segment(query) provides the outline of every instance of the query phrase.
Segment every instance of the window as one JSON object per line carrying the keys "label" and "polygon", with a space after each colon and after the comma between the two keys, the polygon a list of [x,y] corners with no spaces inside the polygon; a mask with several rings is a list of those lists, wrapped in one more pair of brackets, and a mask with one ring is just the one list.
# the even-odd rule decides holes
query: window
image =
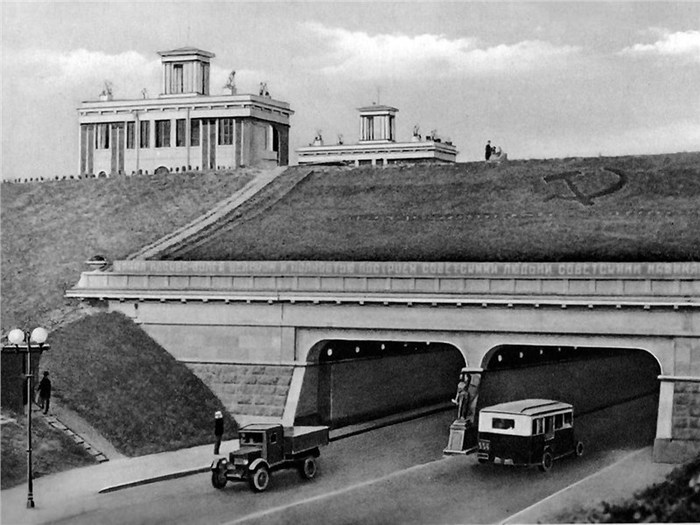
{"label": "window", "polygon": [[542,418],[538,418],[533,420],[533,429],[532,431],[533,435],[542,434],[544,431],[544,422]]}
{"label": "window", "polygon": [[552,433],[553,431],[553,426],[554,420],[553,416],[549,416],[545,418],[545,433]]}
{"label": "window", "polygon": [[176,147],[184,147],[186,144],[186,119],[176,119]]}
{"label": "window", "polygon": [[126,127],[126,149],[134,149],[135,145],[135,122],[127,122]]}
{"label": "window", "polygon": [[173,66],[171,84],[171,93],[184,93],[183,70],[183,64],[174,64]]}
{"label": "window", "polygon": [[372,117],[368,117],[366,121],[367,128],[366,135],[366,140],[374,140],[374,118]]}
{"label": "window", "polygon": [[156,126],[155,130],[156,134],[155,141],[155,147],[158,148],[170,147],[170,133],[171,125],[170,120],[156,120]]}
{"label": "window", "polygon": [[218,141],[218,145],[233,145],[233,124],[234,120],[231,118],[223,118],[219,120]]}
{"label": "window", "polygon": [[557,429],[561,429],[563,426],[563,414],[556,414],[554,417],[554,428]]}
{"label": "window", "polygon": [[270,151],[277,152],[279,149],[279,135],[275,129],[272,125],[268,125],[266,130],[265,139],[265,150]]}
{"label": "window", "polygon": [[108,124],[97,124],[96,128],[95,143],[95,149],[109,149],[110,145],[109,143],[110,125]]}
{"label": "window", "polygon": [[567,427],[571,427],[573,424],[573,414],[572,412],[568,412],[563,415],[564,419],[564,426]]}
{"label": "window", "polygon": [[242,444],[259,444],[263,443],[263,435],[259,433],[245,433],[241,435],[241,440]]}
{"label": "window", "polygon": [[192,119],[190,123],[190,146],[200,146],[200,138],[201,120],[197,119]]}
{"label": "window", "polygon": [[149,148],[149,142],[150,130],[149,121],[140,121],[140,127],[139,148]]}
{"label": "window", "polygon": [[504,430],[513,429],[515,425],[515,421],[513,419],[497,418],[492,419],[492,428],[497,429]]}
{"label": "window", "polygon": [[276,432],[271,433],[270,442],[272,444],[276,444],[277,442],[277,436]]}
{"label": "window", "polygon": [[203,63],[202,68],[202,82],[201,93],[207,95],[209,94],[209,73],[210,65],[207,63]]}

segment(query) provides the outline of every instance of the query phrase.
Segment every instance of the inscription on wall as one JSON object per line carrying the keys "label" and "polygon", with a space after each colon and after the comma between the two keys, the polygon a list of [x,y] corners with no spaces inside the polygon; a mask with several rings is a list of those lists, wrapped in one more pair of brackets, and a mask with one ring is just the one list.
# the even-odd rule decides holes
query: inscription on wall
{"label": "inscription on wall", "polygon": [[562,278],[700,278],[700,262],[666,263],[621,263],[587,262],[572,263],[560,262],[525,263],[483,262],[382,262],[360,261],[153,261],[125,260],[114,262],[114,273],[232,275],[266,275],[289,276],[297,275],[366,276],[436,277],[441,276],[467,277],[516,277],[520,276]]}

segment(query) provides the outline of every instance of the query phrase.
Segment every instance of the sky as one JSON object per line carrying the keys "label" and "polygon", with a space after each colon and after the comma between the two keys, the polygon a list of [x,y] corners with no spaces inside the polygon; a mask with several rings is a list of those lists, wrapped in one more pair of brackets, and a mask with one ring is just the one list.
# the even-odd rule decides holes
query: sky
{"label": "sky", "polygon": [[144,87],[153,98],[160,92],[161,64],[157,52],[191,45],[217,54],[212,63],[211,94],[223,94],[229,72],[235,70],[238,93],[255,93],[263,80],[274,98],[288,102],[296,113],[291,117],[290,163],[297,162],[293,149],[309,144],[319,129],[327,143],[334,143],[341,134],[346,144],[358,141],[359,108],[376,102],[397,107],[397,140],[409,140],[415,124],[423,135],[433,130],[456,145],[460,162],[480,160],[487,139],[515,158],[532,158],[669,153],[700,150],[700,1],[672,2],[456,2],[434,1],[382,2],[127,2],[115,1],[2,2],[2,177],[7,179],[76,174],[78,170],[78,107],[82,101],[97,99],[106,79],[112,83],[115,99],[140,98]]}

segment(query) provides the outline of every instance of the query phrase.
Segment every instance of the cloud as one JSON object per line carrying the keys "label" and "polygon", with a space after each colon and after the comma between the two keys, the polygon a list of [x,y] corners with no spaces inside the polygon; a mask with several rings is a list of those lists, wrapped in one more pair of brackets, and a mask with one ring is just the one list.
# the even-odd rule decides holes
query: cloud
{"label": "cloud", "polygon": [[150,92],[157,92],[160,86],[160,67],[158,58],[151,58],[134,51],[129,51],[112,55],[103,52],[80,49],[63,52],[47,49],[30,49],[14,53],[7,53],[3,69],[4,75],[9,73],[15,84],[21,84],[28,93],[48,92],[55,90],[66,91],[77,94],[79,99],[95,99],[102,89],[105,80],[112,81],[115,98],[139,97],[142,88],[147,87]]}
{"label": "cloud", "polygon": [[322,73],[364,78],[392,76],[402,78],[412,78],[426,76],[440,77],[470,75],[485,75],[508,72],[519,72],[552,67],[562,64],[580,49],[574,46],[558,46],[539,40],[528,40],[509,45],[503,44],[490,47],[481,47],[475,38],[448,38],[443,35],[426,34],[411,36],[400,34],[386,34],[370,35],[366,32],[327,27],[315,22],[304,23],[304,31],[324,41],[324,46],[331,50],[320,58]]}
{"label": "cloud", "polygon": [[[659,35],[662,38],[651,44],[643,44],[639,43],[625,48],[618,53],[620,55],[634,57],[660,57],[680,59],[686,61],[700,63],[700,31],[690,30],[691,31],[669,33],[671,32],[666,31]],[[658,28],[655,32],[659,32]]]}

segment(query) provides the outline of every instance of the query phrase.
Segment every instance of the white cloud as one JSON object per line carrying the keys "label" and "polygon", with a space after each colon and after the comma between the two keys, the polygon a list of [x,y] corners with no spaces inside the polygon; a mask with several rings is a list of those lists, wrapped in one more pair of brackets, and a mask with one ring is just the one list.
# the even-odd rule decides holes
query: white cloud
{"label": "white cloud", "polygon": [[323,40],[331,51],[321,58],[323,73],[362,77],[418,77],[430,75],[439,77],[510,72],[519,72],[559,65],[580,50],[575,46],[558,46],[539,40],[529,40],[510,45],[503,44],[490,47],[479,47],[479,42],[472,38],[460,38],[450,39],[443,35],[425,34],[414,36],[399,34],[381,34],[372,36],[364,32],[327,27],[315,22],[305,23],[305,31]]}
{"label": "white cloud", "polygon": [[700,31],[691,30],[689,31],[671,33],[667,31],[660,35],[661,38],[652,44],[643,44],[639,43],[625,48],[618,53],[623,56],[642,57],[650,56],[655,57],[670,57],[700,63]]}
{"label": "white cloud", "polygon": [[9,73],[15,84],[21,84],[29,93],[46,92],[52,90],[60,90],[75,93],[82,99],[94,99],[101,91],[105,80],[112,81],[115,98],[138,97],[142,88],[146,86],[151,93],[158,90],[160,81],[160,71],[159,60],[146,57],[135,51],[128,51],[114,55],[83,49],[62,52],[46,49],[33,49],[14,53],[7,53],[3,69],[5,74]]}

